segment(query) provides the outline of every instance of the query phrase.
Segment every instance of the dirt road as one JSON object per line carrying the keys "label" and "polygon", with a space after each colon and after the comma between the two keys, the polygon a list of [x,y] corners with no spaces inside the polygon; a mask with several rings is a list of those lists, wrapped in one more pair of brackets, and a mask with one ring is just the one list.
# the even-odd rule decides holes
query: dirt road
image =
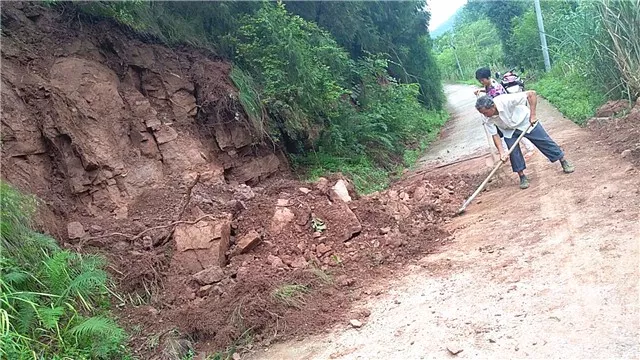
{"label": "dirt road", "polygon": [[420,159],[418,168],[423,169],[428,169],[440,165],[453,163],[471,156],[481,154],[488,153],[488,143],[484,130],[479,126],[480,116],[474,107],[476,99],[469,86],[457,85],[452,85],[445,88],[446,94],[448,101],[448,109],[451,114],[451,118],[447,123],[441,132],[441,139],[433,143],[429,148],[427,153]]}
{"label": "dirt road", "polygon": [[[444,246],[439,253],[426,256],[416,264],[407,266],[405,275],[389,286],[388,291],[363,303],[372,313],[361,329],[350,328],[349,320],[326,335],[295,342],[279,344],[250,357],[256,359],[427,359],[452,357],[449,350],[461,350],[458,358],[636,358],[640,357],[639,334],[639,313],[640,175],[627,162],[615,155],[591,133],[565,119],[545,101],[540,101],[539,117],[545,127],[564,149],[577,168],[575,174],[563,175],[558,164],[551,164],[539,153],[528,162],[531,188],[519,191],[515,179],[496,183],[450,225],[455,232],[455,241]],[[443,136],[423,159],[423,167],[488,152],[486,139],[473,108],[473,95],[466,86],[449,86],[447,90],[450,106],[455,113]],[[446,171],[468,171],[470,166],[464,162]],[[481,170],[485,163],[476,161],[473,169]]]}

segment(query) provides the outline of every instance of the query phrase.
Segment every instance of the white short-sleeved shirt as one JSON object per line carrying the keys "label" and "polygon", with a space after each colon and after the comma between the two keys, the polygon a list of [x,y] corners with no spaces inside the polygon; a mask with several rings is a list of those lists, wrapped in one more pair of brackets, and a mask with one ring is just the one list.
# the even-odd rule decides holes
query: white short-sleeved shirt
{"label": "white short-sleeved shirt", "polygon": [[493,99],[495,105],[498,111],[498,114],[489,118],[483,116],[483,124],[491,136],[497,134],[495,127],[499,128],[506,138],[511,138],[515,130],[526,131],[529,125],[530,114],[530,110],[528,106],[527,96],[527,92],[518,92],[520,93],[506,94],[498,96]]}

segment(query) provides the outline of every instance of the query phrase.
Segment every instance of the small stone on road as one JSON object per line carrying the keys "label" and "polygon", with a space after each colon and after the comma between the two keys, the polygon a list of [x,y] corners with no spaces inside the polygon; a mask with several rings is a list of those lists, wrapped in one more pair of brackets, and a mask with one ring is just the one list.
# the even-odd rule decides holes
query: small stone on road
{"label": "small stone on road", "polygon": [[457,344],[449,344],[447,345],[447,349],[452,355],[456,355],[462,352],[464,350]]}
{"label": "small stone on road", "polygon": [[355,328],[361,328],[363,324],[362,323],[361,321],[355,319],[351,319],[350,322],[351,326]]}

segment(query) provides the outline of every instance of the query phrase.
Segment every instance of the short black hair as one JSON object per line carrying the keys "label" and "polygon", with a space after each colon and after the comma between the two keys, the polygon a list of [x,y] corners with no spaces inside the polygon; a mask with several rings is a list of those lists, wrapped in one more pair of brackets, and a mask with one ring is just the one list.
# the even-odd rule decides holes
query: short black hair
{"label": "short black hair", "polygon": [[476,71],[475,76],[477,80],[479,80],[483,78],[490,79],[491,77],[491,71],[488,67],[484,67],[477,70]]}

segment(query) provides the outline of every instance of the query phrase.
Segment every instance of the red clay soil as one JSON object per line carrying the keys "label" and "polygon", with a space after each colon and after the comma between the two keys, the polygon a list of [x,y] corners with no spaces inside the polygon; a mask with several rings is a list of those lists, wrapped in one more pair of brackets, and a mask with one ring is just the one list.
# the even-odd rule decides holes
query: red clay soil
{"label": "red clay soil", "polygon": [[[351,304],[366,295],[379,293],[382,281],[407,264],[435,251],[451,237],[441,227],[452,216],[466,196],[473,191],[478,179],[447,176],[432,178],[424,176],[397,184],[387,191],[344,203],[325,187],[290,180],[270,179],[253,189],[256,197],[242,201],[243,208],[233,214],[232,227],[233,231],[230,254],[234,253],[234,241],[253,230],[262,234],[262,242],[248,253],[232,256],[224,270],[224,278],[212,286],[200,286],[193,278],[193,273],[181,264],[156,262],[158,278],[151,281],[150,272],[139,271],[155,261],[147,255],[145,264],[131,262],[128,266],[122,261],[119,271],[126,274],[128,284],[149,284],[151,295],[145,306],[126,306],[121,315],[130,324],[142,324],[145,336],[134,342],[140,355],[149,356],[156,350],[145,348],[149,338],[175,328],[187,338],[194,342],[200,353],[223,349],[249,333],[256,345],[321,332],[345,319],[366,317],[366,310],[352,308]],[[274,298],[273,293],[282,285],[304,285],[309,290],[291,305]],[[281,230],[273,233],[274,215],[280,201],[295,215]],[[354,215],[361,228],[360,233],[345,241],[345,234],[354,228],[349,220]],[[312,218],[323,220],[327,229],[318,235],[313,229]],[[169,254],[175,251],[170,243],[155,252]],[[193,200],[188,206],[201,208],[205,213],[206,204]],[[200,193],[211,189],[194,188],[192,199],[201,197]],[[230,190],[214,194],[218,200],[234,193]]]}
{"label": "red clay soil", "polygon": [[630,161],[637,167],[640,167],[640,125],[640,98],[630,105],[629,102],[624,100],[608,102],[597,111],[597,115],[602,115],[602,116],[590,119],[587,124],[588,128],[599,135],[599,141],[612,147],[614,151]]}

